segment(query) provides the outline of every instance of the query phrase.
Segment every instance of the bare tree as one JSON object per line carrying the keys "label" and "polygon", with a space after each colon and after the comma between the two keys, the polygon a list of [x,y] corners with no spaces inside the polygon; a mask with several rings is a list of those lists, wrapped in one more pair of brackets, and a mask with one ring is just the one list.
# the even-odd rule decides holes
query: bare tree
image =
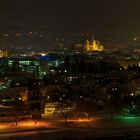
{"label": "bare tree", "polygon": [[63,105],[59,108],[60,112],[60,113],[64,118],[64,119],[66,123],[68,118],[71,114],[72,108],[70,104],[65,104]]}

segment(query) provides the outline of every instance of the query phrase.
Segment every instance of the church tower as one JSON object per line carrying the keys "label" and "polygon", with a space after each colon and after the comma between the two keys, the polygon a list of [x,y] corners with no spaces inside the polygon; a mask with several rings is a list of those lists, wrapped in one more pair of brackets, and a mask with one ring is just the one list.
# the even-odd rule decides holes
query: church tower
{"label": "church tower", "polygon": [[92,40],[92,41],[87,40],[84,46],[84,50],[89,51],[87,52],[92,51],[103,51],[104,49],[103,45],[97,40],[93,39]]}

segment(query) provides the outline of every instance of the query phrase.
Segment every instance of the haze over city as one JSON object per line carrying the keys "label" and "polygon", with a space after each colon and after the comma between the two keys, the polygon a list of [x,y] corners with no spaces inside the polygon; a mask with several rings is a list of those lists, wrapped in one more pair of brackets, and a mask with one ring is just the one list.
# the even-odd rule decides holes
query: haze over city
{"label": "haze over city", "polygon": [[137,0],[122,0],[124,1],[118,0],[114,1],[110,0],[88,0],[84,1],[76,0],[77,1],[72,0],[68,1],[62,0],[55,1],[55,0],[26,0],[2,0],[0,6],[0,18],[1,24],[6,24],[19,25],[25,27],[36,28],[49,28],[53,29],[56,33],[79,32],[98,32],[103,35],[110,36],[110,35],[119,39],[123,38],[127,39],[133,35],[140,34],[140,11],[139,6],[140,2]]}

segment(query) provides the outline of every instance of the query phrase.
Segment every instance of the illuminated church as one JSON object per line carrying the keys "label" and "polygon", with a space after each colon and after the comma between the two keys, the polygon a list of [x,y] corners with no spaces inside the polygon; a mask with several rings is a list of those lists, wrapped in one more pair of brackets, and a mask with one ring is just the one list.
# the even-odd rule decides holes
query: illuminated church
{"label": "illuminated church", "polygon": [[87,40],[84,46],[84,50],[89,51],[103,51],[104,49],[103,45],[97,40],[93,39],[92,41]]}

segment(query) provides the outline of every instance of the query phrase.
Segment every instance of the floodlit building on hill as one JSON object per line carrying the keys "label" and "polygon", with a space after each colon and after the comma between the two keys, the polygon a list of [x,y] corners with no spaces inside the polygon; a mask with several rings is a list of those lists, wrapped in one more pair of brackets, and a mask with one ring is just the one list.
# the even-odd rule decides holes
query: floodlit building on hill
{"label": "floodlit building on hill", "polygon": [[84,46],[84,50],[89,51],[103,51],[104,49],[103,45],[100,43],[100,41],[94,39],[91,41],[87,40]]}

